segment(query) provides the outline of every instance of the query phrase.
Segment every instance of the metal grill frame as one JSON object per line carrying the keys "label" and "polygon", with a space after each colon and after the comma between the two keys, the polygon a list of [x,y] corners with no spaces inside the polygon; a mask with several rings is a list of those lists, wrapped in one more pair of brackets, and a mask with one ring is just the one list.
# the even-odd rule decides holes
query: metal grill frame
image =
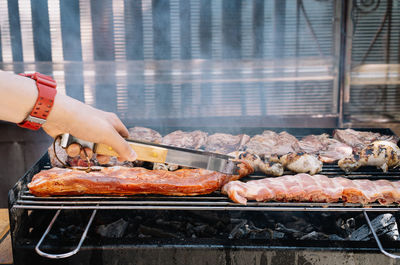
{"label": "metal grill frame", "polygon": [[[164,196],[158,195],[142,196],[125,196],[121,197],[113,196],[70,196],[36,197],[30,194],[27,188],[28,183],[36,173],[43,169],[47,169],[51,167],[47,152],[16,184],[9,194],[9,208],[12,237],[18,233],[18,220],[33,210],[58,210],[34,249],[38,254],[49,259],[58,259],[70,257],[79,252],[98,210],[193,210],[197,211],[210,210],[239,211],[291,211],[328,212],[362,212],[371,231],[381,253],[393,259],[400,259],[400,256],[389,253],[383,247],[372,225],[367,212],[395,212],[400,211],[400,207],[394,204],[385,206],[375,203],[367,205],[344,203],[263,202],[250,202],[246,205],[237,204],[229,201],[227,197],[215,191],[212,195],[196,196]],[[62,210],[92,210],[91,216],[85,228],[78,245],[71,251],[59,254],[46,253],[40,249],[42,243],[53,226]],[[353,179],[361,178],[366,179],[399,179],[400,174],[398,170],[383,173],[375,169],[375,170],[350,173],[347,177]],[[274,131],[286,131],[300,138],[308,134],[332,133],[334,128],[275,128]],[[337,166],[333,165],[324,166],[322,173],[331,177],[344,175]],[[383,134],[391,135],[394,133],[389,129],[363,128],[358,130],[379,132]],[[272,128],[247,128],[253,133],[245,132],[252,135],[260,133],[265,129]],[[213,127],[209,132],[221,130]],[[235,133],[231,127],[231,131],[222,130],[228,133]],[[248,176],[252,179],[259,178],[261,176]],[[163,128],[169,131],[177,128]]]}

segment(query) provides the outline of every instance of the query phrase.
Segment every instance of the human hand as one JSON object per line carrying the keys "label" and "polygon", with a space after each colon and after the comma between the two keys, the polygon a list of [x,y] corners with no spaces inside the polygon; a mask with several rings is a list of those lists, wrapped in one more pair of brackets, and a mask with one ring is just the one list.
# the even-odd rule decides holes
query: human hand
{"label": "human hand", "polygon": [[[136,154],[124,139],[128,137],[129,133],[127,129],[120,120],[114,113],[106,112],[92,107],[67,96],[61,94],[57,94],[55,100],[53,108],[48,116],[47,121],[42,126],[46,133],[53,137],[53,138],[64,133],[68,133],[80,139],[96,143],[102,143],[110,146],[120,155],[119,160],[122,161],[128,160],[133,161],[137,158]],[[79,155],[84,158],[87,156],[91,158],[93,154],[89,148],[85,148],[86,154],[81,150],[80,146],[76,144],[71,144],[66,151],[69,156],[74,157]],[[110,157],[98,155],[97,158],[100,164],[106,164]]]}

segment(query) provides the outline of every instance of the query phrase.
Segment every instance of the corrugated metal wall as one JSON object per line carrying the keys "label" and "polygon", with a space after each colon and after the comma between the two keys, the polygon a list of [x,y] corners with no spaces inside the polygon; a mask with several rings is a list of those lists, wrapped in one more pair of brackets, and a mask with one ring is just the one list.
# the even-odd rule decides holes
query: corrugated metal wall
{"label": "corrugated metal wall", "polygon": [[[0,0],[0,23],[1,31],[0,68],[11,71],[44,70],[55,77],[59,85],[59,90],[87,103],[103,109],[116,112],[123,118],[131,116],[132,111],[140,111],[144,118],[164,118],[226,116],[316,114],[337,114],[337,81],[339,4],[335,1],[305,0],[146,0],[129,1],[125,0]],[[239,64],[249,59],[253,62],[232,69],[231,64]],[[29,62],[48,62],[55,63],[47,67]],[[96,64],[104,60],[109,64]],[[132,61],[137,64],[125,64]]]}
{"label": "corrugated metal wall", "polygon": [[351,66],[348,70],[348,80],[345,97],[344,113],[348,122],[355,122],[359,119],[366,121],[373,118],[379,118],[384,121],[400,121],[400,48],[400,0],[372,1],[366,1],[354,0],[351,9],[349,24],[349,45],[348,62]]}

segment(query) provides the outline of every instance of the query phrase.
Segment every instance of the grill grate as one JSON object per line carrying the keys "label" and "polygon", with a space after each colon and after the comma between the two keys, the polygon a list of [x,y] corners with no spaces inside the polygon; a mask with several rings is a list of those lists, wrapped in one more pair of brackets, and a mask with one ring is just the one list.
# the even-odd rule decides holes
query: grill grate
{"label": "grill grate", "polygon": [[[377,203],[367,205],[344,203],[341,202],[337,203],[285,202],[248,202],[246,206],[231,202],[225,195],[217,191],[212,194],[200,196],[171,196],[153,195],[145,196],[141,195],[127,196],[97,196],[93,195],[75,196],[37,197],[28,192],[27,184],[35,174],[41,170],[50,168],[50,164],[48,155],[44,155],[35,165],[20,181],[14,188],[16,197],[11,204],[13,208],[24,209],[72,209],[81,210],[85,209],[158,210],[227,210],[250,211],[382,211],[399,211],[400,207],[395,204],[383,206]],[[400,180],[400,173],[399,169],[392,169],[385,173],[373,167],[364,167],[357,171],[346,174],[335,164],[324,164],[322,172],[319,173],[331,177],[346,177],[350,179],[362,179],[377,180],[381,179],[392,180]],[[265,129],[271,129],[279,132],[285,130],[300,139],[306,135],[326,133],[332,135],[333,128],[288,128],[284,129],[278,128],[248,128],[241,133],[246,133],[252,135],[260,133]],[[364,129],[356,130],[363,130],[379,132],[383,134],[394,134],[390,130],[384,129]],[[232,129],[223,129],[215,128],[207,130],[210,134],[214,130],[229,133],[239,133]],[[264,175],[251,175],[241,180],[245,181],[255,179],[264,178]],[[163,135],[175,128],[164,128]],[[288,171],[284,174],[294,174]]]}
{"label": "grill grate", "polygon": [[[20,196],[13,207],[27,209],[72,209],[81,210],[88,209],[153,210],[228,210],[251,211],[365,211],[399,211],[400,209],[397,204],[385,205],[374,203],[366,205],[347,203],[326,203],[296,202],[248,202],[246,206],[231,202],[225,195],[215,191],[212,195],[194,196],[167,196],[157,195],[145,196],[141,195],[127,196],[99,196],[93,195],[73,196],[37,197],[29,193],[30,192],[26,189],[21,192]],[[384,173],[376,169],[371,168],[367,168],[368,170],[352,172],[344,177],[351,179],[363,179],[376,180],[380,179],[395,180],[399,180],[399,170],[394,170]],[[323,174],[329,177],[343,176],[343,171],[336,165],[324,165],[323,170],[320,174]],[[262,178],[266,176],[252,175],[242,180],[248,180]]]}

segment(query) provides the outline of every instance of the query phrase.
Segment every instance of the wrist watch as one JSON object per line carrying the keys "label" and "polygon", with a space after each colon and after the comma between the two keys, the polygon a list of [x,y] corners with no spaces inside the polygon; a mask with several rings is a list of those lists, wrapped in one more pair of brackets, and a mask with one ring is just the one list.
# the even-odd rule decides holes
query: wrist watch
{"label": "wrist watch", "polygon": [[44,75],[36,72],[37,73],[26,74],[22,73],[18,75],[27,77],[32,79],[36,81],[36,85],[38,90],[38,97],[34,106],[31,112],[25,120],[18,124],[18,126],[29,129],[34,130],[38,130],[45,123],[48,116],[53,106],[56,93],[56,82],[49,76]]}

